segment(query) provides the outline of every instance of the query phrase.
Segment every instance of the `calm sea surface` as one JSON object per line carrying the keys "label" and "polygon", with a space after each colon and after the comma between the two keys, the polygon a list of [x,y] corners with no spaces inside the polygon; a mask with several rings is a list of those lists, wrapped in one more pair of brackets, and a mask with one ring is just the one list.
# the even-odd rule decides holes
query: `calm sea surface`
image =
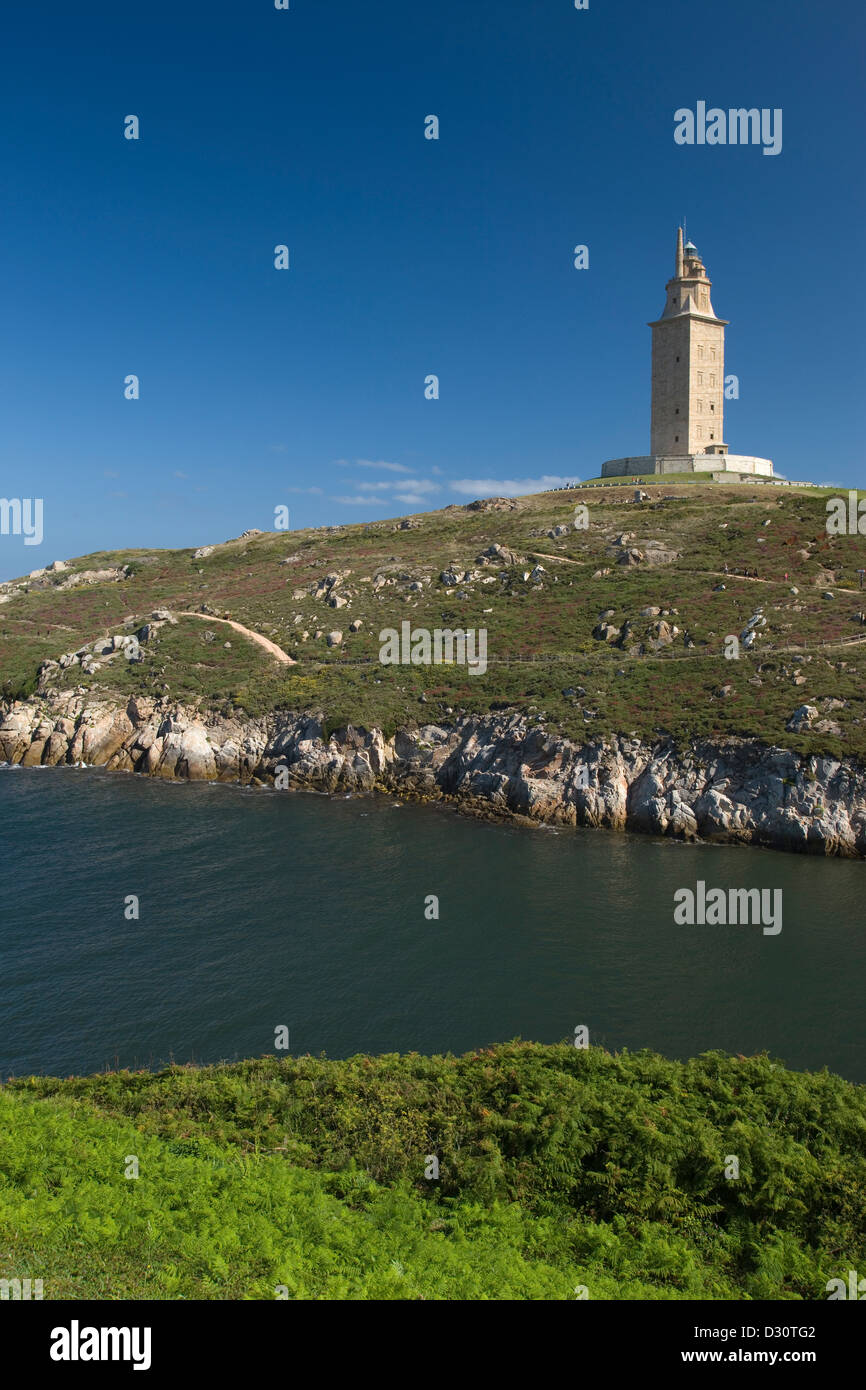
{"label": "calm sea surface", "polygon": [[[866,1082],[866,1032],[863,1025],[866,865],[758,850],[684,845],[604,832],[536,830],[480,823],[439,808],[395,805],[390,798],[348,800],[211,785],[169,784],[94,770],[0,768],[0,1074],[87,1073],[109,1066],[154,1066],[169,1060],[207,1062],[273,1053],[275,1027],[288,1026],[291,1052],[344,1056],[363,1051],[457,1052],[519,1036],[548,1042],[570,1037],[579,1023],[590,1027],[590,1041],[612,1049],[649,1047],[682,1058],[716,1047],[746,1054],[766,1049],[795,1068],[828,1068]],[[674,892],[699,880],[711,887],[782,889],[782,933],[766,937],[759,926],[677,926],[673,921]],[[427,895],[439,896],[439,921],[424,918]],[[140,898],[140,920],[125,920],[125,899]]]}

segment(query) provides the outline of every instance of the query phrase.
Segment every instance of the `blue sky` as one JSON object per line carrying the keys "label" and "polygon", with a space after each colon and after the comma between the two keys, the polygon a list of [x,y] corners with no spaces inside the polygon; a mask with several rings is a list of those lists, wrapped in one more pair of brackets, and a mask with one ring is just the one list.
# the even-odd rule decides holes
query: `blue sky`
{"label": "blue sky", "polygon": [[[4,211],[0,263],[0,496],[44,498],[44,544],[0,534],[0,578],[96,548],[201,545],[274,523],[274,507],[288,505],[294,527],[395,515],[597,473],[603,459],[649,449],[650,320],[660,313],[681,217],[710,270],[715,310],[729,321],[726,370],[738,374],[741,399],[727,403],[725,436],[732,451],[770,456],[786,476],[862,485],[863,338],[862,9],[850,0],[826,9],[800,0],[740,0],[709,6],[677,0],[594,0],[581,12],[568,0],[445,0],[422,6],[402,0],[293,0],[287,13],[266,0],[49,4],[6,9],[0,70]],[[783,109],[783,152],[765,157],[759,146],[676,146],[673,112],[697,104]],[[573,269],[574,245],[589,246],[589,270]],[[291,269],[274,269],[275,245],[289,245]],[[126,115],[140,117],[140,140],[123,139]],[[127,374],[140,377],[140,400],[123,399]],[[440,117],[439,141],[423,138],[428,114]],[[424,379],[439,376],[440,399],[425,400]]]}

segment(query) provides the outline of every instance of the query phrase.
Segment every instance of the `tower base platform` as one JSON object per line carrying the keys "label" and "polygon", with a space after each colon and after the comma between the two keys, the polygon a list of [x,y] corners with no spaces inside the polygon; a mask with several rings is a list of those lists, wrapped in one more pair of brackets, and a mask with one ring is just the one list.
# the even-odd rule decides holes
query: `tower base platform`
{"label": "tower base platform", "polygon": [[753,477],[778,478],[771,459],[723,453],[673,456],[635,456],[610,460],[602,464],[601,477],[642,477],[652,475],[692,473],[705,473],[719,476],[740,475],[746,478]]}

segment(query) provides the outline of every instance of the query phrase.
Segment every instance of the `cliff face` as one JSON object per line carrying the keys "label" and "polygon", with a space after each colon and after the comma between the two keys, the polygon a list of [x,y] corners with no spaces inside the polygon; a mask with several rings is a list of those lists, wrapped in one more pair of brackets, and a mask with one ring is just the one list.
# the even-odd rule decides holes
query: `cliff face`
{"label": "cliff face", "polygon": [[520,715],[461,718],[445,728],[434,724],[399,730],[394,738],[350,726],[323,737],[322,722],[308,715],[277,714],[242,721],[134,697],[123,707],[66,693],[0,706],[0,759],[27,766],[83,763],[167,778],[236,781],[310,788],[325,792],[382,790],[429,799],[452,799],[468,810],[490,816],[523,816],[543,823],[624,829],[687,839],[714,839],[831,855],[866,857],[866,767],[825,757],[803,758],[791,751],[742,740],[697,741],[687,746],[622,737],[580,745],[530,725]]}

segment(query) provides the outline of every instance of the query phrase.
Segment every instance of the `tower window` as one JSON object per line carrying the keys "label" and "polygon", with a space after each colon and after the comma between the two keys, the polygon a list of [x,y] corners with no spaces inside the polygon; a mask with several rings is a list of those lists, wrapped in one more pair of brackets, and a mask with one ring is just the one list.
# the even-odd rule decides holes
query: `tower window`
{"label": "tower window", "polygon": [[680,413],[679,408],[678,406],[676,409],[675,407],[675,413],[678,414]]}
{"label": "tower window", "polygon": [[675,442],[679,442],[679,436],[675,436]]}
{"label": "tower window", "polygon": [[678,355],[675,360],[678,364],[680,362],[680,358]]}
{"label": "tower window", "polygon": [[710,402],[710,408],[711,412],[714,412],[714,402]]}

